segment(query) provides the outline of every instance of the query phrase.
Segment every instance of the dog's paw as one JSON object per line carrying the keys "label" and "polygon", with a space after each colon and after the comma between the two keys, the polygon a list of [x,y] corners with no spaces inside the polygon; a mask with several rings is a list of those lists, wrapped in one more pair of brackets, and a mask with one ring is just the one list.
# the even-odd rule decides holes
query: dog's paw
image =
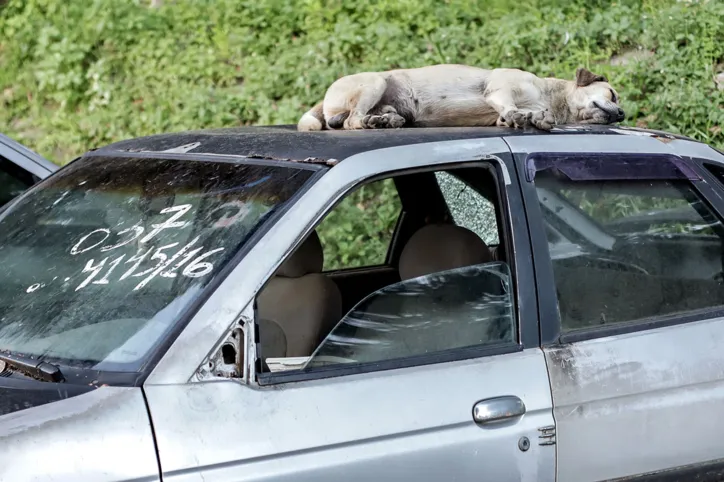
{"label": "dog's paw", "polygon": [[362,126],[367,129],[397,128],[402,127],[405,123],[405,119],[401,116],[395,113],[386,113],[381,115],[367,115],[362,120]]}
{"label": "dog's paw", "polygon": [[555,124],[555,119],[549,111],[545,110],[546,111],[540,111],[533,113],[532,118],[532,125],[539,129],[548,131],[552,129]]}
{"label": "dog's paw", "polygon": [[497,125],[518,128],[523,128],[531,125],[533,112],[528,112],[515,110],[511,110],[501,116],[498,120]]}

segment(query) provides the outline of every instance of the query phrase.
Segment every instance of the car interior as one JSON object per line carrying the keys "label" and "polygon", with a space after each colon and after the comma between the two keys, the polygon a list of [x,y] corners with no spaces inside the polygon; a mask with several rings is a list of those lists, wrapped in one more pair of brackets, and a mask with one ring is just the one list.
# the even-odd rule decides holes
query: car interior
{"label": "car interior", "polygon": [[[505,243],[489,246],[476,233],[464,226],[456,225],[434,171],[400,175],[392,178],[402,207],[387,252],[386,263],[376,266],[368,266],[323,272],[324,250],[317,231],[312,231],[302,243],[280,266],[257,297],[256,304],[263,372],[269,370],[263,360],[271,358],[308,357],[345,315],[367,296],[387,286],[423,275],[465,266],[477,265],[497,260],[506,261]],[[494,168],[467,167],[447,171],[494,205],[497,226],[503,226]],[[499,233],[499,239],[504,239],[503,233]]]}
{"label": "car interior", "polygon": [[[608,197],[610,207],[615,200],[620,206],[633,197],[641,201],[661,200],[656,196],[668,195],[668,203],[691,208],[693,223],[710,228],[710,233],[699,232],[695,234],[675,231],[683,227],[670,222],[668,230],[662,233],[639,227],[630,232],[618,232],[611,249],[601,249],[574,230],[549,209],[542,206],[543,218],[583,251],[575,255],[552,260],[557,290],[562,327],[564,331],[592,328],[606,324],[634,322],[650,318],[657,318],[724,305],[724,287],[720,278],[724,261],[724,226],[685,184],[648,182],[640,184],[631,181],[613,184],[596,181],[599,195]],[[570,184],[541,175],[536,180],[537,187],[555,185],[559,191],[568,188],[575,190],[575,182]],[[587,222],[594,223],[610,233],[615,232],[586,215]],[[570,203],[567,209],[581,210]]]}

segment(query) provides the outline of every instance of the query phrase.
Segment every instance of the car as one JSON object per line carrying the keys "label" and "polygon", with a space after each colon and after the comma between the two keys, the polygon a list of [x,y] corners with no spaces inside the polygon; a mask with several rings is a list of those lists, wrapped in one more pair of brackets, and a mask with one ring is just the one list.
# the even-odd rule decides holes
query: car
{"label": "car", "polygon": [[57,165],[49,161],[32,150],[3,134],[0,134],[0,208],[39,181],[47,177],[58,169]]}
{"label": "car", "polygon": [[290,125],[165,133],[121,141],[89,151],[29,189],[0,215],[0,361],[0,481],[366,481],[370,480],[467,481],[708,480],[724,473],[721,407],[724,402],[724,225],[724,154],[708,144],[665,132],[616,126],[562,126],[548,131],[479,127],[300,132]]}

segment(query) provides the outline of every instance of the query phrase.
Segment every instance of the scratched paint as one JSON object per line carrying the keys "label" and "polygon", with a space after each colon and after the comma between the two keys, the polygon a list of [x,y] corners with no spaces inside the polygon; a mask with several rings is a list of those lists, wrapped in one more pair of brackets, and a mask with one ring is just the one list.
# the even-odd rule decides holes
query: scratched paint
{"label": "scratched paint", "polygon": [[545,349],[550,376],[556,422],[559,481],[606,480],[706,462],[720,457],[724,450],[721,434],[724,430],[724,422],[719,415],[724,398],[724,359],[721,355],[721,347],[724,340],[724,319],[720,318],[594,339]]}

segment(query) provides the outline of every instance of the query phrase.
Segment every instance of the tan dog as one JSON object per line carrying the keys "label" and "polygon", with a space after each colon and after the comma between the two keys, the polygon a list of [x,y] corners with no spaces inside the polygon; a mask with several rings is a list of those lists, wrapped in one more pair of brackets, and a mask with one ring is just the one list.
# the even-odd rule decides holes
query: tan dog
{"label": "tan dog", "polygon": [[604,76],[597,75],[583,68],[577,69],[574,81],[551,78],[541,78],[531,73],[516,69],[496,69],[488,70],[462,65],[442,64],[413,69],[358,73],[340,78],[329,87],[323,100],[303,115],[298,124],[298,130],[398,128],[404,126],[433,127],[472,126],[497,126],[520,127],[533,126],[546,131],[559,124],[608,124],[623,121],[625,113],[618,105],[619,97]]}

